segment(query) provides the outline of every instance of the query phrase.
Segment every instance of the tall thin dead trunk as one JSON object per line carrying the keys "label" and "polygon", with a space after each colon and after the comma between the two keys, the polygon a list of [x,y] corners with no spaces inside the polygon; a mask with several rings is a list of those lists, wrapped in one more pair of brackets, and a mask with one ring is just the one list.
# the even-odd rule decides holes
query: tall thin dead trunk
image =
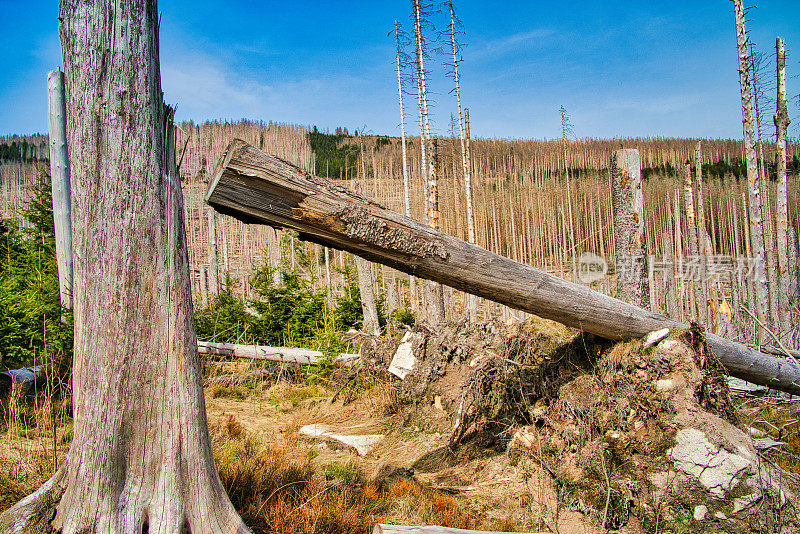
{"label": "tall thin dead trunk", "polygon": [[617,298],[645,309],[650,309],[650,292],[648,280],[648,262],[644,220],[644,207],[641,178],[639,152],[635,149],[623,149],[612,152],[612,186],[616,256]]}
{"label": "tall thin dead trunk", "polygon": [[209,303],[208,284],[208,272],[206,264],[202,264],[199,268],[199,278],[200,292],[201,302],[202,306],[206,307]]}
{"label": "tall thin dead trunk", "polygon": [[453,65],[453,69],[458,110],[459,126],[459,133],[461,149],[461,154],[465,191],[468,234],[468,242],[474,244],[475,240],[474,218],[473,214],[472,197],[471,177],[467,159],[467,155],[464,122],[460,89],[460,80],[458,68],[459,61],[458,56],[458,49],[455,34],[455,25],[456,25],[454,8],[452,0],[448,0],[450,15],[450,35],[452,51]]}
{"label": "tall thin dead trunk", "polygon": [[116,2],[63,0],[60,7],[60,28],[67,88],[67,126],[72,184],[74,274],[73,439],[63,464],[41,488],[0,516],[4,533],[49,529],[66,534],[89,532],[136,534],[143,532],[247,532],[222,488],[211,451],[194,327],[180,179],[176,171],[173,112],[163,104],[158,53],[158,12],[155,0],[120,0]]}
{"label": "tall thin dead trunk", "polygon": [[691,280],[690,295],[690,318],[694,321],[699,319],[699,299],[698,295],[701,293],[698,268],[698,259],[700,255],[699,248],[698,231],[694,203],[694,189],[690,162],[688,160],[684,166],[684,192],[685,210],[687,218],[687,234],[689,258],[688,271]]}
{"label": "tall thin dead trunk", "polygon": [[403,90],[401,70],[401,58],[400,29],[399,22],[395,20],[396,50],[396,64],[398,88],[398,95],[400,111],[401,144],[402,148],[402,163],[403,185],[405,216],[411,217],[409,179],[407,160],[407,150],[405,128],[405,118],[403,100]]}
{"label": "tall thin dead trunk", "polygon": [[70,171],[66,132],[66,119],[64,73],[58,70],[48,73],[49,154],[55,241],[61,306],[72,309],[73,258],[72,253],[70,190]]}
{"label": "tall thin dead trunk", "polygon": [[[417,94],[419,117],[420,136],[421,170],[423,189],[427,188],[427,174],[428,170],[427,155],[426,114],[427,109],[426,90],[424,82],[424,59],[422,37],[420,5],[419,0],[413,0],[414,31],[415,43],[415,58]],[[425,213],[426,223],[430,225],[429,216],[428,195],[423,192],[424,209]]]}
{"label": "tall thin dead trunk", "polygon": [[774,122],[776,126],[777,148],[776,228],[779,289],[779,304],[780,326],[781,333],[789,330],[791,326],[789,297],[790,291],[790,277],[788,255],[789,246],[787,237],[788,225],[787,149],[787,129],[790,122],[788,114],[786,95],[785,66],[785,49],[783,40],[777,36],[776,41],[777,73],[777,88],[776,113],[774,117]]}
{"label": "tall thin dead trunk", "polygon": [[218,255],[216,215],[212,209],[207,212],[208,223],[209,243],[209,294],[212,299],[217,296],[220,288],[219,279],[219,274]]}
{"label": "tall thin dead trunk", "polygon": [[763,148],[762,135],[761,112],[759,104],[758,73],[756,66],[756,57],[751,43],[750,48],[750,62],[752,71],[753,99],[755,112],[758,158],[758,177],[761,194],[760,198],[763,220],[764,246],[764,254],[765,268],[769,301],[768,309],[769,313],[769,327],[778,329],[780,321],[779,317],[777,263],[775,247],[775,234],[773,226],[772,208],[770,198],[770,186],[768,181]]}
{"label": "tall thin dead trunk", "polygon": [[[416,50],[416,65],[421,135],[422,163],[421,168],[425,185],[425,207],[426,223],[434,229],[439,229],[438,188],[437,175],[436,148],[432,143],[428,108],[427,87],[425,78],[424,55],[424,39],[422,33],[422,12],[420,0],[413,0],[414,22]],[[443,287],[439,282],[427,281],[426,313],[430,322],[437,324],[446,322]],[[431,149],[426,160],[426,146]]]}
{"label": "tall thin dead trunk", "polygon": [[566,115],[566,110],[562,105],[560,108],[562,128],[562,136],[564,165],[566,182],[566,189],[568,212],[569,221],[570,243],[571,258],[573,267],[573,282],[577,282],[577,250],[575,240],[575,232],[573,219],[571,185],[571,178],[567,158],[567,139],[568,129],[572,129],[568,125],[568,119]]}
{"label": "tall thin dead trunk", "polygon": [[699,254],[699,270],[701,294],[699,312],[699,317],[706,328],[710,328],[709,301],[708,256],[712,253],[709,249],[708,235],[706,231],[706,223],[704,201],[704,190],[702,172],[702,142],[698,140],[695,151],[695,166],[697,186],[697,231]]}
{"label": "tall thin dead trunk", "polygon": [[[465,165],[470,174],[470,184],[471,184],[472,167],[470,148],[470,119],[469,108],[464,108],[464,121],[465,147],[464,155],[465,157]],[[469,308],[470,320],[477,321],[478,303],[478,298],[474,295],[470,294],[468,298],[469,302],[468,304]],[[474,237],[474,220],[473,222],[473,239]],[[469,190],[471,196],[471,185],[470,185]],[[468,203],[472,205],[471,199]]]}
{"label": "tall thin dead trunk", "polygon": [[[767,285],[761,195],[759,180],[754,126],[752,88],[749,77],[750,65],[748,53],[743,4],[742,0],[734,0],[739,66],[741,96],[743,117],[743,126],[748,182],[748,198],[751,248],[753,256],[753,278],[755,290],[755,310],[758,321],[765,325],[769,318],[769,297]],[[766,333],[762,328],[758,328],[760,342],[766,339]]]}

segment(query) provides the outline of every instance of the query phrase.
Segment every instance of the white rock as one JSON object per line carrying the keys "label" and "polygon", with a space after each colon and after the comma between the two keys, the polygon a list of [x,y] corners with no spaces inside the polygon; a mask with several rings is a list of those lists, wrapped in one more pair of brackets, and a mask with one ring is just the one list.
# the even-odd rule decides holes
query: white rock
{"label": "white rock", "polygon": [[693,516],[696,521],[703,521],[708,513],[708,508],[704,505],[699,505],[694,508]]}
{"label": "white rock", "polygon": [[721,449],[709,441],[704,433],[697,429],[690,428],[681,430],[677,433],[675,447],[667,451],[677,469],[695,478],[713,495],[718,498],[724,498],[726,492],[738,486],[741,481],[739,476],[751,466],[751,461],[744,457]]}
{"label": "white rock", "polygon": [[406,332],[397,349],[392,361],[389,366],[388,371],[403,380],[415,367],[416,361],[412,348],[420,336],[420,334]]}
{"label": "white rock", "polygon": [[727,516],[723,513],[718,511],[719,512],[715,512],[714,517],[720,520],[727,520]]}
{"label": "white rock", "polygon": [[665,328],[659,330],[653,331],[647,334],[644,340],[643,344],[643,348],[647,348],[654,345],[666,337],[670,332],[670,328]]}
{"label": "white rock", "polygon": [[361,457],[367,454],[385,437],[382,435],[346,435],[335,432],[332,428],[326,425],[318,424],[312,424],[301,427],[300,434],[311,437],[332,440],[353,448]]}

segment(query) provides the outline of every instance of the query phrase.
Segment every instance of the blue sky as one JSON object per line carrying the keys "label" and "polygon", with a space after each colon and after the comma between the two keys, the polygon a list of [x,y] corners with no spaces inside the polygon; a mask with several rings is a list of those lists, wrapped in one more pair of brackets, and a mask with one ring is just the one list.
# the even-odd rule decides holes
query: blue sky
{"label": "blue sky", "polygon": [[[559,105],[567,107],[576,137],[664,136],[741,138],[741,117],[732,1],[728,0],[688,1],[496,1],[456,0],[456,8],[466,31],[461,69],[463,103],[470,108],[473,136],[507,138],[552,138],[560,135]],[[162,83],[167,101],[178,106],[178,119],[248,119],[316,125],[322,129],[340,126],[395,136],[399,131],[393,36],[388,35],[396,18],[410,30],[410,1],[312,1],[160,0]],[[46,131],[46,72],[61,64],[56,1],[2,1],[4,17],[0,21],[0,135]],[[775,35],[787,40],[789,95],[800,94],[800,7],[795,0],[763,0],[750,12],[748,29],[758,49],[774,56]],[[441,134],[448,132],[450,113],[456,110],[443,64],[447,57],[435,55],[429,63],[435,131]],[[414,95],[406,96],[409,132],[418,132]],[[789,134],[796,137],[800,131],[800,108],[796,96],[789,109],[794,121]],[[443,13],[434,20],[442,27],[446,21]],[[770,120],[764,132],[774,131]]]}

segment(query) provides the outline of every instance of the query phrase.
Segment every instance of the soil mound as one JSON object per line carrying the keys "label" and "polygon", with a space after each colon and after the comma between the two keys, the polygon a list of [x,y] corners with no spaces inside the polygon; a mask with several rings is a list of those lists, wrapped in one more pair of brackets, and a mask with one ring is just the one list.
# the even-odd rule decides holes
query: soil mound
{"label": "soil mound", "polygon": [[[658,342],[633,341],[616,345],[535,318],[510,326],[457,324],[433,332],[418,328],[403,339],[411,348],[412,359],[406,358],[407,374],[390,382],[400,415],[425,422],[438,431],[451,433],[449,446],[429,454],[414,465],[421,472],[464,465],[480,457],[504,452],[511,466],[531,466],[549,474],[551,491],[542,514],[546,524],[559,529],[559,514],[578,513],[597,529],[627,532],[743,532],[794,532],[799,523],[794,501],[793,479],[757,451],[752,438],[740,428],[737,410],[732,400],[722,366],[705,344],[698,328],[662,334]],[[364,353],[366,360],[387,370],[401,343],[392,341],[379,344]]]}

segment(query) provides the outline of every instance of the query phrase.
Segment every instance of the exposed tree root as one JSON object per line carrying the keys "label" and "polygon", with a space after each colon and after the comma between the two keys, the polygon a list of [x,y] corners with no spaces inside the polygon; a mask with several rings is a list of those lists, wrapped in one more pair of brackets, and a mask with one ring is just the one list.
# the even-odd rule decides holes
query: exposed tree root
{"label": "exposed tree root", "polygon": [[[169,499],[160,498],[156,495],[145,504],[139,498],[130,503],[117,503],[117,509],[92,513],[77,506],[75,501],[87,500],[68,490],[67,462],[65,462],[52,477],[36,491],[0,515],[0,534],[51,533],[67,534],[91,532],[115,532],[123,534],[182,534],[190,532],[209,532],[229,534],[249,534],[250,530],[244,525],[220,486],[216,492],[210,486],[202,488],[200,494],[185,499],[173,494]],[[85,506],[90,509],[99,506]]]}
{"label": "exposed tree root", "polygon": [[66,465],[62,464],[55,474],[34,493],[26,497],[0,515],[0,534],[20,534],[26,532],[39,532],[43,533],[56,532],[50,524],[55,516],[58,505],[64,492],[62,483],[65,479]]}

